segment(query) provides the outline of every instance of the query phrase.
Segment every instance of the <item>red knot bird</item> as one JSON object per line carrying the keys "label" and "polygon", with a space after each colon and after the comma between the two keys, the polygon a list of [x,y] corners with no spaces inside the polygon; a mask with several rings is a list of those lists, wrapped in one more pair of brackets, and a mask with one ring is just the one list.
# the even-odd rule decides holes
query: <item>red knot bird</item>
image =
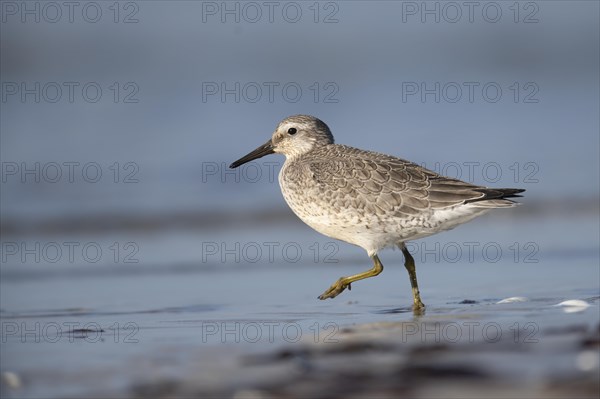
{"label": "red knot bird", "polygon": [[377,254],[383,248],[398,246],[403,253],[412,288],[414,312],[421,313],[425,307],[421,301],[413,258],[407,249],[406,242],[451,229],[493,209],[513,207],[518,204],[506,198],[518,197],[524,189],[483,187],[443,176],[416,164],[393,156],[336,144],[329,128],[323,121],[309,115],[294,115],[281,121],[268,142],[231,164],[231,169],[271,153],[282,153],[286,158],[279,175],[279,182],[284,198],[291,209],[303,222],[324,235],[362,247],[373,260],[374,265],[370,270],[339,279],[318,298],[322,300],[335,297],[356,281],[379,275],[384,268]]}

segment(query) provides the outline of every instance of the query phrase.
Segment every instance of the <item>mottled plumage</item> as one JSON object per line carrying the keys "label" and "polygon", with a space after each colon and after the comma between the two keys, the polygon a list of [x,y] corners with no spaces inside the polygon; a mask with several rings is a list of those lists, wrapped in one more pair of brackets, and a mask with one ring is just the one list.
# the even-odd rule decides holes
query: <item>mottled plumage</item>
{"label": "mottled plumage", "polygon": [[516,197],[523,189],[496,189],[479,186],[442,176],[409,161],[383,154],[335,144],[331,132],[325,123],[311,116],[297,115],[286,118],[279,124],[270,141],[231,165],[235,167],[251,160],[274,152],[286,155],[286,160],[279,175],[279,181],[284,198],[294,213],[310,226],[325,235],[357,245],[365,249],[375,262],[375,268],[359,275],[342,278],[319,298],[323,299],[333,297],[349,287],[351,282],[377,274],[383,269],[376,252],[388,246],[399,246],[403,251],[411,279],[416,308],[422,308],[412,262],[413,274],[409,264],[412,260],[403,243],[453,228],[495,208],[511,207],[517,204],[505,198]]}

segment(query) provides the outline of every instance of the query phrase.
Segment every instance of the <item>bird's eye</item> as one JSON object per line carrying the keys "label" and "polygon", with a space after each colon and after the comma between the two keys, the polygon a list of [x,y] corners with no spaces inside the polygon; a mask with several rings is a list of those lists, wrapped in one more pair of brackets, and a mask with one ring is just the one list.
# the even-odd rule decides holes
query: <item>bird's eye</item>
{"label": "bird's eye", "polygon": [[297,131],[297,129],[295,128],[290,128],[289,127],[288,132],[290,135],[294,135]]}

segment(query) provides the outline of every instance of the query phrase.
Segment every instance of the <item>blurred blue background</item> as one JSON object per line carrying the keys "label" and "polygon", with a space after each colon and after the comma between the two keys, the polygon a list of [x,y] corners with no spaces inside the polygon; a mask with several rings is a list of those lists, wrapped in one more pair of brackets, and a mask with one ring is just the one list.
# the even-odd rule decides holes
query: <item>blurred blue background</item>
{"label": "blurred blue background", "polygon": [[[314,298],[339,276],[365,269],[369,262],[362,250],[318,235],[295,218],[281,196],[276,178],[284,158],[276,154],[232,171],[226,166],[267,140],[282,118],[299,113],[315,115],[331,126],[336,142],[399,156],[445,174],[482,185],[526,188],[523,207],[490,215],[445,235],[426,239],[427,246],[452,242],[498,243],[505,252],[498,265],[478,251],[474,262],[463,256],[453,265],[446,260],[416,256],[424,300],[441,304],[470,295],[497,299],[513,295],[571,298],[598,295],[600,150],[599,3],[587,1],[475,2],[472,9],[461,2],[407,2],[373,1],[321,2],[204,2],[182,1],[83,2],[72,5],[29,1],[2,3],[0,47],[2,92],[0,123],[2,263],[1,315],[21,321],[24,315],[82,320],[81,312],[107,326],[120,317],[147,327],[158,321],[136,316],[137,312],[155,311],[164,323],[171,309],[225,319],[266,309],[276,292],[283,315],[301,308],[317,317],[351,299],[387,307],[411,301],[403,268],[389,268],[388,295],[381,299],[383,281],[365,282],[363,295],[354,292],[339,302],[318,302]],[[33,349],[7,341],[1,369],[26,372],[36,365]],[[277,249],[274,259],[268,259],[265,243],[297,244],[305,253],[297,263]],[[257,259],[240,250],[254,242],[264,251]],[[79,250],[89,244],[103,254],[92,258]],[[386,256],[390,265],[402,262],[398,252]],[[477,273],[469,280],[458,279],[453,273]],[[77,243],[73,258],[69,257],[66,243]],[[323,256],[335,249],[333,266]],[[526,254],[536,261],[532,266],[522,261]],[[78,355],[63,348],[57,356]],[[47,392],[43,382],[32,393]]]}
{"label": "blurred blue background", "polygon": [[[23,185],[20,175],[6,175],[2,185],[2,226],[28,221],[119,214],[123,217],[138,215],[151,218],[173,212],[220,211],[226,212],[286,208],[276,185],[263,176],[254,184],[252,173],[238,185],[233,174],[222,175],[224,166],[268,139],[278,121],[291,114],[306,113],[316,115],[330,125],[337,142],[393,154],[433,168],[455,162],[462,166],[462,179],[468,177],[465,162],[479,162],[472,180],[479,184],[524,187],[531,202],[599,198],[598,43],[597,3],[591,2],[537,2],[530,5],[498,2],[502,15],[494,24],[496,8],[475,7],[470,23],[468,7],[461,6],[461,17],[454,24],[456,8],[446,8],[444,3],[364,2],[317,3],[297,3],[302,16],[295,24],[297,6],[284,8],[285,2],[273,8],[271,24],[268,7],[247,7],[244,3],[178,2],[152,2],[121,3],[118,12],[99,2],[102,16],[97,23],[87,23],[83,16],[94,17],[95,8],[74,7],[72,24],[65,6],[57,23],[44,22],[54,18],[54,10],[40,6],[40,23],[33,23],[35,15],[21,15],[23,5],[4,11],[2,29],[2,162],[35,164],[78,162],[75,184],[64,184],[67,166],[58,184],[36,184],[30,174]],[[117,161],[123,177],[135,170],[123,168],[130,161],[139,167],[134,174],[138,184],[113,184],[114,171],[108,168]],[[81,180],[82,167],[89,162],[98,162],[104,177],[95,185]],[[8,83],[24,83],[30,89],[40,82],[40,103],[35,103],[35,95],[8,94]],[[498,182],[486,182],[482,167],[490,161],[500,164],[502,175]],[[434,95],[406,94],[415,85],[432,89],[439,82],[439,104]],[[82,88],[91,81],[90,97],[94,98],[96,84],[103,92],[95,104],[85,99]],[[503,90],[497,102],[487,101],[482,88],[492,82],[488,97],[495,100],[495,85]],[[55,88],[46,84],[55,83],[63,88],[62,98],[51,104]],[[221,83],[234,92],[236,81],[241,85],[236,94],[221,95]],[[76,82],[72,104],[64,82]],[[456,96],[455,85],[462,87],[462,99],[450,103]],[[472,104],[465,81],[474,83]],[[262,97],[256,100],[256,86],[262,88]],[[280,155],[266,161],[282,163]],[[297,86],[303,91],[294,103]],[[269,100],[269,83],[273,88],[273,97]],[[440,13],[426,14],[425,7]],[[215,83],[220,92],[211,94]],[[269,169],[261,163],[262,175]]]}

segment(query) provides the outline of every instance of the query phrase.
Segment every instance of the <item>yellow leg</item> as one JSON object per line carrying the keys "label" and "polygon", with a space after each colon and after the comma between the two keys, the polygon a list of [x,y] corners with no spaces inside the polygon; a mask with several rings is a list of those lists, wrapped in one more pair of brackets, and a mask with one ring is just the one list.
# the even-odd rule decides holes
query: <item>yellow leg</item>
{"label": "yellow leg", "polygon": [[329,298],[334,298],[346,289],[346,288],[351,289],[351,283],[360,280],[379,275],[383,269],[383,265],[376,254],[371,257],[374,262],[374,266],[370,270],[354,275],[346,277],[342,277],[338,280],[328,289],[321,295],[318,298],[322,300]]}
{"label": "yellow leg", "polygon": [[404,244],[401,244],[400,247],[402,251],[405,258],[405,268],[407,269],[409,276],[412,289],[413,297],[413,311],[421,311],[425,309],[425,305],[422,303],[418,286],[414,260]]}

